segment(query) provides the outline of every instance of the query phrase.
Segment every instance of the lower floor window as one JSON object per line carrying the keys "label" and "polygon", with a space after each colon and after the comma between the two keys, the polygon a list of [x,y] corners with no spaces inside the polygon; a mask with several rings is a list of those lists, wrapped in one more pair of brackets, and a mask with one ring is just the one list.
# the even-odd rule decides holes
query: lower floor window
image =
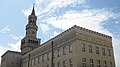
{"label": "lower floor window", "polygon": [[86,58],[82,58],[82,67],[86,67]]}

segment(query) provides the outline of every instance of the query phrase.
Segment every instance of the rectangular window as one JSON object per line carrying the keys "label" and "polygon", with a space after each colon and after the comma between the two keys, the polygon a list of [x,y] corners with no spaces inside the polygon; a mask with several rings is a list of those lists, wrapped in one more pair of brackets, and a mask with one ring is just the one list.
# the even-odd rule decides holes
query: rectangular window
{"label": "rectangular window", "polygon": [[82,67],[86,67],[86,58],[82,58]]}
{"label": "rectangular window", "polygon": [[69,61],[70,67],[73,67],[73,62],[71,58]]}
{"label": "rectangular window", "polygon": [[49,65],[46,66],[49,67]]}
{"label": "rectangular window", "polygon": [[60,63],[58,61],[57,66],[58,67],[60,67]]}
{"label": "rectangular window", "polygon": [[111,52],[109,48],[108,51],[108,56],[111,56]]}
{"label": "rectangular window", "polygon": [[44,54],[42,57],[42,62],[44,62]]}
{"label": "rectangular window", "polygon": [[86,44],[82,43],[82,51],[85,52],[86,50],[85,49],[85,45]]}
{"label": "rectangular window", "polygon": [[67,54],[65,52],[65,47],[63,47],[63,55]]}
{"label": "rectangular window", "polygon": [[32,59],[30,65],[32,66]]}
{"label": "rectangular window", "polygon": [[102,54],[105,55],[105,48],[102,48]]}
{"label": "rectangular window", "polygon": [[69,53],[72,53],[72,44],[70,44],[69,47]]}
{"label": "rectangular window", "polygon": [[60,57],[60,49],[58,49],[58,57]]}
{"label": "rectangular window", "polygon": [[93,60],[94,59],[90,59],[90,67],[94,67]]}
{"label": "rectangular window", "polygon": [[112,67],[112,62],[109,62],[109,67]]}
{"label": "rectangular window", "polygon": [[93,46],[89,45],[89,53],[92,53],[92,47]]}
{"label": "rectangular window", "polygon": [[96,47],[96,54],[99,54],[99,47]]}
{"label": "rectangular window", "polygon": [[54,63],[53,62],[53,67],[55,67]]}
{"label": "rectangular window", "polygon": [[47,60],[49,60],[49,53],[47,53]]}
{"label": "rectangular window", "polygon": [[38,63],[40,63],[40,58],[38,56]]}
{"label": "rectangular window", "polygon": [[104,61],[104,67],[107,67],[107,63],[108,62]]}
{"label": "rectangular window", "polygon": [[66,67],[66,61],[64,59],[63,63],[63,67]]}
{"label": "rectangular window", "polygon": [[35,64],[35,58],[34,60],[34,66]]}
{"label": "rectangular window", "polygon": [[101,67],[100,62],[100,60],[97,60],[97,67]]}
{"label": "rectangular window", "polygon": [[60,50],[58,48],[58,57],[60,57]]}

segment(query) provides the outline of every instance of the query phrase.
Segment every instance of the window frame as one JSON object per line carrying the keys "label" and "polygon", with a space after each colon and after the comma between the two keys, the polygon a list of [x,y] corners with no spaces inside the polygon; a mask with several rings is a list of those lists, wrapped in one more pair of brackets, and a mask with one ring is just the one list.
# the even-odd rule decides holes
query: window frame
{"label": "window frame", "polygon": [[105,48],[102,48],[102,55],[106,55],[105,52]]}
{"label": "window frame", "polygon": [[73,67],[73,60],[71,59],[69,59],[69,63],[70,67]]}
{"label": "window frame", "polygon": [[86,58],[82,58],[82,67],[86,67]]}
{"label": "window frame", "polygon": [[100,60],[97,60],[97,67],[101,67]]}
{"label": "window frame", "polygon": [[66,47],[63,47],[63,55],[66,55],[66,50],[65,52]]}
{"label": "window frame", "polygon": [[70,44],[69,47],[69,53],[72,53],[73,49],[72,44]]}
{"label": "window frame", "polygon": [[100,54],[99,49],[100,48],[96,46],[96,54]]}
{"label": "window frame", "polygon": [[85,47],[85,43],[81,43],[82,48],[82,52],[85,52],[86,51]]}
{"label": "window frame", "polygon": [[89,45],[89,53],[93,53],[92,46],[93,45]]}
{"label": "window frame", "polygon": [[93,59],[90,59],[90,67],[94,67],[94,63]]}

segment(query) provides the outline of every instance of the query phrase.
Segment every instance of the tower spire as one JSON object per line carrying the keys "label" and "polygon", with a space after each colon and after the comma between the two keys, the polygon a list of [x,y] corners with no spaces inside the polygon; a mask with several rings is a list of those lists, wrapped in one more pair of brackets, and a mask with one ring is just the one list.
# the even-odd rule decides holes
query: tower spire
{"label": "tower spire", "polygon": [[33,3],[33,7],[31,15],[29,15],[28,20],[28,24],[26,26],[26,35],[21,41],[21,50],[22,54],[25,54],[33,50],[39,46],[40,46],[40,40],[41,39],[37,38],[37,34],[38,26],[36,25],[37,17],[35,14],[34,5]]}
{"label": "tower spire", "polygon": [[33,2],[33,7],[31,15],[35,15],[35,11],[34,8],[35,4]]}

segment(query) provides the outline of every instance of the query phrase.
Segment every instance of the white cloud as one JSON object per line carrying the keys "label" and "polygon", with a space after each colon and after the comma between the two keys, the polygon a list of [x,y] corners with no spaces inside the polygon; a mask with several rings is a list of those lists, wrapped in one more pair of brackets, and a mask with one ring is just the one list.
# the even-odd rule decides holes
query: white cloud
{"label": "white cloud", "polygon": [[118,21],[114,22],[117,24],[120,22]]}
{"label": "white cloud", "polygon": [[60,34],[60,32],[54,31],[54,36],[58,36],[56,35]]}
{"label": "white cloud", "polygon": [[2,33],[6,33],[10,31],[9,25],[6,26],[2,29],[0,31]]}
{"label": "white cloud", "polygon": [[16,51],[20,51],[21,41],[21,39],[15,43],[8,43],[8,46],[12,49],[10,50]]}
{"label": "white cloud", "polygon": [[120,46],[120,39],[119,39],[113,37],[113,41],[114,47],[116,46]]}
{"label": "white cloud", "polygon": [[54,31],[53,36],[49,37],[52,38],[58,35],[59,33],[60,35],[60,32]]}
{"label": "white cloud", "polygon": [[39,25],[40,29],[44,32],[42,33],[46,33],[49,29],[50,31],[50,28],[48,24],[39,23],[41,24]]}
{"label": "white cloud", "polygon": [[39,4],[43,1],[41,0],[35,0],[37,1],[34,3]]}
{"label": "white cloud", "polygon": [[115,58],[116,67],[119,67],[120,66],[119,61],[120,63],[120,52],[119,54],[120,48],[120,39],[114,38],[113,39],[113,46]]}
{"label": "white cloud", "polygon": [[82,26],[83,27],[96,31],[110,35],[112,35],[109,31],[102,26],[102,23],[107,20],[114,15],[113,14],[113,13],[110,12],[103,9],[96,10],[94,9],[92,10],[83,10],[78,12],[72,11],[68,12],[65,14],[57,18],[56,17],[52,17],[47,20],[47,23],[55,27],[60,28],[61,28],[61,23],[62,25],[62,29],[65,30],[69,28],[74,25]]}
{"label": "white cloud", "polygon": [[[40,10],[39,15],[42,16],[42,14],[46,13],[44,14],[49,15],[53,12],[55,12],[53,11],[57,8],[61,8],[66,7],[70,5],[74,6],[78,4],[81,5],[86,3],[86,0],[36,0],[35,4],[36,2],[36,6],[38,9],[39,12]],[[27,10],[25,10],[23,11],[25,15],[27,14],[28,16],[28,13],[26,13],[30,11]]]}
{"label": "white cloud", "polygon": [[22,38],[22,36],[18,36],[10,34],[10,38],[11,37],[13,38],[11,39],[18,40]]}
{"label": "white cloud", "polygon": [[50,11],[52,9],[61,8],[62,7],[66,7],[66,6],[74,4],[74,5],[77,4],[81,4],[87,1],[85,0],[52,0],[50,4],[48,4],[48,6],[46,8],[45,12]]}
{"label": "white cloud", "polygon": [[115,59],[116,67],[120,67],[120,55],[116,54],[115,55]]}

